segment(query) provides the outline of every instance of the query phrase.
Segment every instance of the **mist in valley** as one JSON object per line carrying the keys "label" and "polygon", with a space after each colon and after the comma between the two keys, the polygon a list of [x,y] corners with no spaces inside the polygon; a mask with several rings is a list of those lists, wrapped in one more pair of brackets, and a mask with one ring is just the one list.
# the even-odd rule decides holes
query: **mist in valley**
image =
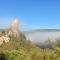
{"label": "mist in valley", "polygon": [[48,38],[52,40],[53,41],[54,41],[58,38],[60,37],[60,31],[35,31],[37,32],[33,32],[25,33],[25,34],[27,38],[28,39],[29,39],[34,42],[37,43],[38,42],[42,43],[46,41],[47,39],[48,41]]}

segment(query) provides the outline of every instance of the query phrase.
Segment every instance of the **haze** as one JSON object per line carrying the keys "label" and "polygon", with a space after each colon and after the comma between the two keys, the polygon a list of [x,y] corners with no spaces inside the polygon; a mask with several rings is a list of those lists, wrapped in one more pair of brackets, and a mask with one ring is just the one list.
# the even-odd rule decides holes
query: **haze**
{"label": "haze", "polygon": [[29,39],[34,42],[42,42],[42,43],[46,41],[47,39],[48,41],[48,38],[52,40],[53,41],[54,41],[58,38],[60,37],[60,31],[35,31],[37,32],[33,32],[25,33],[25,34],[27,38],[28,39]]}

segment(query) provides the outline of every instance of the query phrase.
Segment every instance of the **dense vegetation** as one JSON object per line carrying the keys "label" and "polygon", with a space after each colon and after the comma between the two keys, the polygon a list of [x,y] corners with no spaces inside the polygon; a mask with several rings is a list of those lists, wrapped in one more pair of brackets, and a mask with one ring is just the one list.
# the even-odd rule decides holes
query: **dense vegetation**
{"label": "dense vegetation", "polygon": [[[52,49],[48,48],[41,48],[37,46],[29,40],[26,40],[26,38],[24,34],[21,34],[19,38],[13,37],[14,36],[10,37],[12,39],[7,43],[3,43],[0,47],[0,60],[60,60],[60,40],[57,40],[54,44],[53,42]],[[51,44],[50,40],[49,39],[49,44]]]}

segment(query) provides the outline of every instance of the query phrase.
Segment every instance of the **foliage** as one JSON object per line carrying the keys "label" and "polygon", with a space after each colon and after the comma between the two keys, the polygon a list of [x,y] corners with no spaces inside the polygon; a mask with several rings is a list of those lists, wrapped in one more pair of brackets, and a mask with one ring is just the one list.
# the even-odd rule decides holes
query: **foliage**
{"label": "foliage", "polygon": [[[60,60],[60,49],[59,45],[60,43],[57,43],[53,48],[53,49],[46,48],[42,49],[43,48],[38,47],[33,43],[29,40],[26,40],[25,36],[22,34],[22,36],[21,34],[19,38],[18,38],[11,36],[13,37],[9,37],[11,38],[10,42],[6,43],[8,44],[4,43],[3,42],[2,46],[0,46],[0,60],[1,60],[2,57],[3,59],[4,60]],[[49,42],[51,43],[50,40]]]}

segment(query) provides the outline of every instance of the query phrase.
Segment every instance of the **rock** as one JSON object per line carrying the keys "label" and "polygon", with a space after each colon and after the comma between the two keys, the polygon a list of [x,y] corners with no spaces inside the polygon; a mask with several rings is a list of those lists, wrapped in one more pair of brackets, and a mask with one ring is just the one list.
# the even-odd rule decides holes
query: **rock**
{"label": "rock", "polygon": [[3,43],[3,40],[1,36],[0,39],[0,47]]}
{"label": "rock", "polygon": [[19,29],[19,23],[18,19],[14,19],[11,23],[10,27],[9,28],[4,30],[5,31],[0,32],[0,47],[2,45],[3,41],[6,43],[10,41],[10,37],[9,36],[19,37],[20,34]]}
{"label": "rock", "polygon": [[0,39],[0,47],[3,43],[4,40],[5,43],[9,42],[10,38],[6,35],[5,36],[1,36]]}

